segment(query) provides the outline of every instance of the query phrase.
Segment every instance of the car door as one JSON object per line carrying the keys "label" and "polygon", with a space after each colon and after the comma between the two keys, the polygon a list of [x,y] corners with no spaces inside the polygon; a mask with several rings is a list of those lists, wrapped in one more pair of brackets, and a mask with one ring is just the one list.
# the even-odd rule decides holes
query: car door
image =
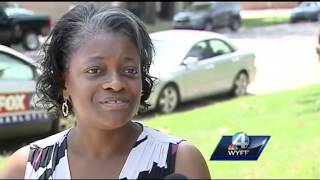
{"label": "car door", "polygon": [[223,7],[224,11],[224,19],[225,21],[224,26],[230,25],[231,24],[233,20],[235,15],[238,15],[238,5],[234,2],[224,2],[224,9]]}
{"label": "car door", "polygon": [[222,20],[221,21],[221,26],[226,26],[230,24],[230,21],[231,17],[230,17],[232,13],[231,10],[231,4],[232,6],[231,2],[221,2],[220,7],[221,11],[221,15],[220,15]]}
{"label": "car door", "polygon": [[216,2],[212,4],[211,9],[211,16],[213,21],[213,25],[216,27],[220,27],[226,25],[227,23],[227,13],[226,9],[225,4],[224,2]]}
{"label": "car door", "polygon": [[[205,59],[207,59],[208,53],[205,51],[208,50],[208,43],[205,41],[202,41],[195,43],[189,51],[182,62],[180,73],[180,74],[177,78],[181,90],[181,94],[183,95],[186,100],[196,98],[202,96],[207,93],[207,86],[208,78],[207,74],[208,70],[210,67]],[[190,63],[186,63],[190,58],[194,58],[197,60],[195,61]]]}
{"label": "car door", "polygon": [[210,60],[211,64],[210,75],[210,79],[208,83],[208,87],[210,87],[210,91],[215,94],[216,93],[222,92],[227,90],[231,88],[233,83],[233,81],[237,73],[238,73],[240,69],[239,60],[240,62],[240,57],[235,53],[231,46],[224,41],[220,39],[212,39],[208,41],[209,45],[212,50],[214,54],[214,55]]}

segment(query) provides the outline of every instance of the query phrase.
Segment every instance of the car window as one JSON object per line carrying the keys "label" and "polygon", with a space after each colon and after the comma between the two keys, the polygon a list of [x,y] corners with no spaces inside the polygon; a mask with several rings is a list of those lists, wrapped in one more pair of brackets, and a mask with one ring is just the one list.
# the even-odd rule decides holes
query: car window
{"label": "car window", "polygon": [[6,7],[5,12],[7,16],[12,16],[27,15],[32,15],[34,14],[33,11],[21,8],[13,8],[9,7],[11,8],[7,8]]}
{"label": "car window", "polygon": [[206,11],[210,9],[211,4],[210,3],[206,3],[204,4],[194,4],[190,5],[187,9],[189,11],[197,12],[202,11]]}
{"label": "car window", "polygon": [[233,52],[233,49],[227,44],[223,41],[222,40],[214,39],[215,40],[211,40],[210,39],[209,44],[214,54],[214,56],[222,55],[223,54],[227,54]]}
{"label": "car window", "polygon": [[33,78],[33,70],[31,66],[29,66],[23,62],[19,59],[11,55],[6,54],[2,52],[0,52],[0,80],[32,80]]}
{"label": "car window", "polygon": [[214,55],[212,50],[209,46],[207,41],[202,41],[197,43],[190,49],[190,50],[187,55],[186,57],[195,57],[199,59],[197,60],[201,60],[206,59],[212,57],[214,56],[212,55]]}

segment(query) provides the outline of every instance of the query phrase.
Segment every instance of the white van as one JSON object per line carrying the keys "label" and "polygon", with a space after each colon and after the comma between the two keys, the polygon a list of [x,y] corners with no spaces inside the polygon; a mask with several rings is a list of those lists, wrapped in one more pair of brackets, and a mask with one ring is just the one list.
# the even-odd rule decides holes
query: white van
{"label": "white van", "polygon": [[42,134],[57,131],[59,126],[59,118],[43,109],[35,108],[34,98],[36,85],[36,79],[38,75],[37,69],[32,59],[15,50],[2,45],[0,45],[0,140],[34,134]]}

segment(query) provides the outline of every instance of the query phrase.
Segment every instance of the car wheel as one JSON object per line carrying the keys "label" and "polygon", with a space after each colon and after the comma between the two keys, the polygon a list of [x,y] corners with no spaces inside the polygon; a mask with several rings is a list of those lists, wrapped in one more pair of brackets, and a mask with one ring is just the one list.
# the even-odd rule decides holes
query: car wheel
{"label": "car wheel", "polygon": [[230,29],[235,32],[238,31],[239,27],[240,28],[241,23],[239,18],[235,17],[236,18],[233,18],[230,25]]}
{"label": "car wheel", "polygon": [[174,111],[178,105],[179,101],[179,96],[177,88],[172,85],[168,85],[162,90],[158,99],[157,107],[159,112],[162,113],[170,113]]}
{"label": "car wheel", "polygon": [[247,91],[247,88],[249,84],[249,79],[247,74],[243,72],[242,72],[240,73],[239,73],[236,77],[234,81],[233,87],[231,93],[234,96],[239,97],[237,96],[242,96],[246,95]]}
{"label": "car wheel", "polygon": [[35,50],[40,47],[40,42],[38,37],[36,33],[34,32],[28,32],[23,35],[23,37],[22,44],[24,49],[27,50]]}
{"label": "car wheel", "polygon": [[211,21],[207,21],[204,26],[204,30],[207,31],[212,31],[213,29],[213,25]]}

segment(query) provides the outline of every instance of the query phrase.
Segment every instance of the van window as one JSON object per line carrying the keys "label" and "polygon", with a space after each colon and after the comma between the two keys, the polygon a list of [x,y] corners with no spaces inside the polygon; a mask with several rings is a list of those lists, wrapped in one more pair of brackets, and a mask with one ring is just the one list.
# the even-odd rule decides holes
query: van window
{"label": "van window", "polygon": [[29,66],[21,60],[13,56],[0,52],[0,80],[32,80],[33,78],[33,70],[31,66]]}

